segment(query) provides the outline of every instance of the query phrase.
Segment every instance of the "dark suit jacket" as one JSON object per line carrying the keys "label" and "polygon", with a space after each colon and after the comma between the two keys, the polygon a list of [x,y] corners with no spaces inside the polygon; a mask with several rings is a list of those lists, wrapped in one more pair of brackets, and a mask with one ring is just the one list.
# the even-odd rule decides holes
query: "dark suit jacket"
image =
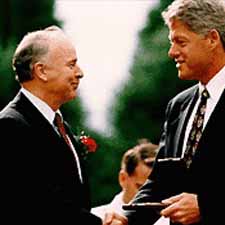
{"label": "dark suit jacket", "polygon": [[[225,126],[225,91],[224,91],[209,120],[205,128],[191,165],[188,171],[183,165],[182,161],[174,163],[168,162],[161,163],[159,159],[164,159],[168,157],[181,157],[183,138],[188,119],[195,103],[198,89],[197,85],[179,94],[169,102],[166,112],[166,118],[162,135],[160,142],[160,147],[156,162],[152,173],[145,184],[134,198],[133,202],[158,201],[176,194],[183,192],[195,193],[198,197],[198,201],[201,213],[202,219],[199,225],[214,225],[221,220],[223,207],[218,205],[224,198],[224,182],[222,172],[224,170],[223,165],[224,161],[223,156],[225,149],[224,143],[225,137],[223,130]],[[155,210],[149,210],[128,211],[126,215],[129,217],[129,225],[151,225],[158,219],[159,215]]]}
{"label": "dark suit jacket", "polygon": [[[7,215],[7,221],[14,219],[22,224],[37,222],[52,224],[78,224],[82,223],[86,224],[97,225],[101,224],[101,220],[97,217],[90,213],[90,204],[86,177],[83,166],[82,158],[80,158],[83,173],[84,183],[81,183],[78,176],[76,164],[73,154],[62,138],[60,138],[51,125],[28,99],[20,92],[15,98],[0,114],[0,126],[2,169],[3,176],[1,176],[1,198],[0,202],[3,215]],[[79,146],[71,133],[70,136],[79,156]]]}

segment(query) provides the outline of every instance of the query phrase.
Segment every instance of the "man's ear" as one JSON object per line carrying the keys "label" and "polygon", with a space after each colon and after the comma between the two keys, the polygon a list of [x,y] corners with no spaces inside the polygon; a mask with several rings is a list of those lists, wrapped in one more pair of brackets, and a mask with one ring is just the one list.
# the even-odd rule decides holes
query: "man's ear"
{"label": "man's ear", "polygon": [[34,64],[33,66],[33,70],[34,74],[38,77],[37,78],[45,82],[47,81],[47,75],[45,69],[45,65],[43,63],[39,62],[38,62]]}
{"label": "man's ear", "polygon": [[221,39],[219,33],[216,29],[212,29],[212,31],[211,29],[207,35],[208,40],[209,38],[210,43],[209,43],[211,48],[214,49],[220,45],[221,43]]}
{"label": "man's ear", "polygon": [[119,181],[119,183],[122,189],[123,188],[125,187],[127,182],[128,176],[127,172],[122,169],[121,169],[119,173],[118,179]]}

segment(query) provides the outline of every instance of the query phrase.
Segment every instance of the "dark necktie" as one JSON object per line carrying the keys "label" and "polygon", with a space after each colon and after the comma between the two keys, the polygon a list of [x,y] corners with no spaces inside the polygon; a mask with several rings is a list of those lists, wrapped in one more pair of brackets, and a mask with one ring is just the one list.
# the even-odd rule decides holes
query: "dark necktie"
{"label": "dark necktie", "polygon": [[189,168],[190,165],[192,161],[192,158],[197,148],[199,142],[202,135],[203,129],[204,115],[205,115],[207,99],[208,99],[209,95],[208,91],[205,88],[202,92],[200,102],[193,121],[192,128],[191,128],[189,136],[188,136],[186,148],[184,154],[184,159],[188,168]]}
{"label": "dark necktie", "polygon": [[54,120],[53,122],[56,127],[58,131],[65,141],[72,151],[72,149],[71,144],[66,132],[65,126],[64,126],[62,118],[59,114],[60,113],[56,113],[55,116]]}
{"label": "dark necktie", "polygon": [[71,151],[72,151],[76,162],[76,166],[77,172],[81,181],[82,182],[83,182],[82,179],[83,181],[82,177],[80,167],[79,159],[75,150],[76,149],[73,149],[71,141],[70,141],[68,136],[66,132],[66,131],[62,118],[58,112],[57,114],[56,112],[55,117],[53,122],[57,129],[60,134],[66,143],[69,147]]}

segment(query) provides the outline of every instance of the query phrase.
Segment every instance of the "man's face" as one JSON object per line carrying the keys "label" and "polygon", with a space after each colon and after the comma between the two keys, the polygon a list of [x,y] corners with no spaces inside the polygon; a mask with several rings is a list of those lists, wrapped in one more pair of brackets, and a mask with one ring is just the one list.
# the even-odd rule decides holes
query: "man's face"
{"label": "man's face", "polygon": [[123,189],[125,193],[126,197],[127,200],[131,200],[137,192],[138,190],[144,183],[150,174],[152,169],[150,168],[145,164],[141,162],[140,162],[135,169],[134,173],[131,175],[127,175],[127,179],[125,185],[125,186]]}
{"label": "man's face", "polygon": [[204,81],[205,77],[209,76],[209,70],[211,59],[210,45],[210,41],[207,37],[193,32],[189,29],[187,25],[178,20],[172,20],[169,25],[169,38],[171,42],[171,46],[169,50],[168,55],[175,60],[178,71],[178,75],[181,79],[190,80],[195,80]]}
{"label": "man's face", "polygon": [[75,49],[73,45],[67,40],[65,39],[55,43],[54,45],[52,44],[49,50],[49,54],[47,59],[46,68],[48,79],[48,89],[51,97],[55,99],[60,105],[66,102],[75,98],[77,94],[76,92],[79,84],[79,79],[81,78],[79,75],[83,74],[80,68],[77,64],[77,57]]}

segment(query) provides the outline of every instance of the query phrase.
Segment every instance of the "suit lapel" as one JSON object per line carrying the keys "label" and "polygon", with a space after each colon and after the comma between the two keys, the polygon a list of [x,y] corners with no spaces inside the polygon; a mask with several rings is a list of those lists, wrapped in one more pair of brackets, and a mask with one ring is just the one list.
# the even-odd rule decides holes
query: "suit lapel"
{"label": "suit lapel", "polygon": [[53,136],[57,137],[56,132],[55,132],[53,127],[52,126],[48,121],[41,113],[26,97],[23,93],[19,92],[19,93],[16,97],[13,103],[15,103],[17,110],[24,116],[28,123],[30,123],[31,126],[35,126],[36,129],[41,129],[43,130],[50,135],[55,135]]}
{"label": "suit lapel", "polygon": [[76,151],[80,159],[80,151],[78,141],[75,136],[75,135],[72,130],[70,125],[65,121],[64,123],[65,125],[66,131]]}
{"label": "suit lapel", "polygon": [[224,124],[222,122],[225,120],[220,118],[224,118],[225,114],[225,90],[224,90],[216,106],[211,115],[203,133],[204,136],[204,133],[208,133],[208,131],[213,129],[214,130],[218,131],[218,128],[222,126],[223,126],[224,129]]}
{"label": "suit lapel", "polygon": [[[35,131],[41,135],[43,134],[45,136],[42,138],[47,138],[53,142],[59,143],[62,147],[63,145],[63,151],[67,154],[71,154],[69,147],[65,142],[56,132],[53,127],[49,122],[33,104],[26,97],[23,93],[19,92],[18,94],[13,101],[12,104],[14,104],[17,109],[26,119],[28,123],[32,126]],[[65,148],[66,150],[65,152],[64,150]]]}
{"label": "suit lapel", "polygon": [[225,125],[224,122],[225,120],[223,119],[225,115],[225,90],[224,90],[208,121],[204,130],[201,137],[200,142],[196,151],[196,155],[201,154],[201,151],[204,151],[204,155],[207,151],[211,150],[207,147],[205,147],[205,143],[206,144],[208,145],[206,146],[213,145],[214,142],[214,145],[221,143],[221,147],[223,143],[224,135],[222,131]]}
{"label": "suit lapel", "polygon": [[180,157],[182,154],[183,145],[185,133],[186,128],[188,120],[190,117],[192,111],[197,100],[198,96],[198,89],[196,85],[196,88],[190,93],[189,98],[186,99],[182,105],[181,108],[178,121],[179,119],[177,130],[175,136],[175,146],[174,144],[175,149],[174,153],[174,157]]}

